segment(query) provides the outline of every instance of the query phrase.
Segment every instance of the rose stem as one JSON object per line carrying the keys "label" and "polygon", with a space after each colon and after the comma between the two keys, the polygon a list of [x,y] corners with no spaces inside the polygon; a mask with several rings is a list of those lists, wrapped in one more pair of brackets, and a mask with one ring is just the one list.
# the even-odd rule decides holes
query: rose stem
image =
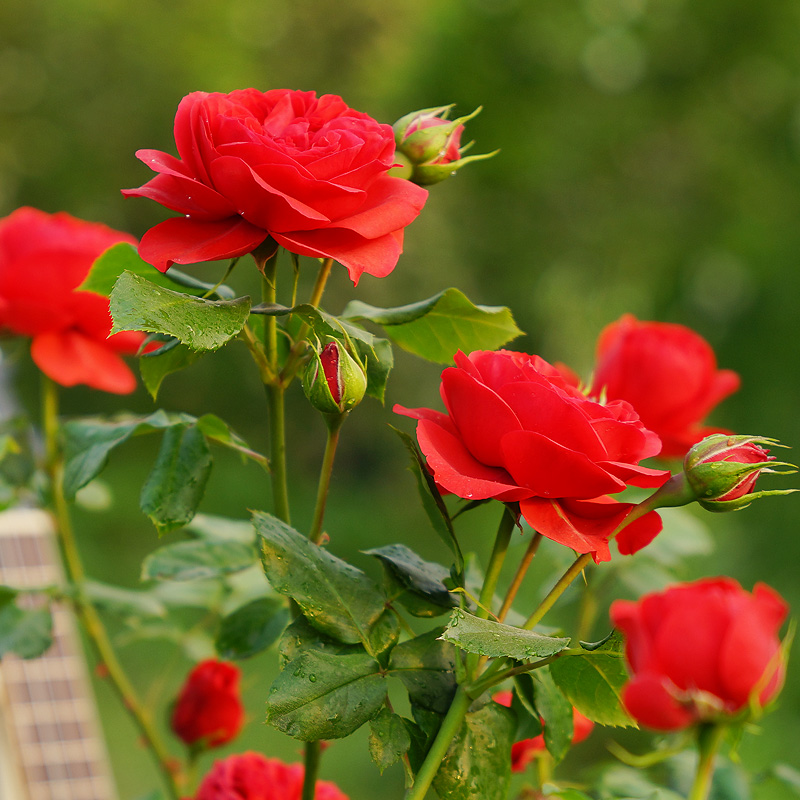
{"label": "rose stem", "polygon": [[453,740],[460,730],[472,700],[463,687],[459,687],[432,745],[426,756],[424,761],[418,772],[413,785],[405,796],[405,800],[423,800]]}
{"label": "rose stem", "polygon": [[537,552],[543,536],[539,532],[534,532],[530,542],[521,562],[514,576],[503,604],[497,616],[497,621],[502,622],[510,609],[530,565]]}
{"label": "rose stem", "polygon": [[309,539],[319,545],[323,534],[322,527],[338,441],[341,424],[346,416],[347,412],[329,425],[325,450],[321,467],[316,500],[312,524],[309,534]]}
{"label": "rose stem", "polygon": [[[288,386],[295,374],[302,352],[302,345],[311,329],[310,325],[303,323],[298,332],[296,339],[291,348],[285,365],[280,373],[281,381]],[[321,265],[308,303],[318,309],[332,268],[333,259],[325,258]]]}
{"label": "rose stem", "polygon": [[117,658],[101,619],[84,592],[85,573],[73,531],[69,510],[63,490],[63,456],[59,445],[58,388],[52,380],[43,375],[42,392],[43,422],[46,445],[46,469],[50,479],[55,526],[64,556],[64,566],[69,581],[74,588],[74,604],[98,659],[107,669],[109,678],[125,709],[129,712],[158,765],[172,800],[180,800],[179,778],[174,768],[175,761],[164,745],[147,711],[140,701],[132,684]]}
{"label": "rose stem", "polygon": [[[279,379],[265,384],[269,410],[270,458],[272,478],[273,513],[284,522],[290,523],[286,459],[285,424],[285,388]],[[274,304],[277,298],[276,283],[277,251],[263,259],[256,250],[252,255],[263,275],[262,284],[262,299],[265,304]],[[277,317],[268,314],[265,323],[265,354],[273,375],[278,375]]]}
{"label": "rose stem", "polygon": [[[511,536],[516,524],[516,516],[508,506],[504,506],[502,516],[499,524],[480,595],[476,616],[481,619],[489,619],[491,606]],[[476,653],[468,653],[466,660],[466,671],[470,679],[474,679],[482,658]]]}
{"label": "rose stem", "polygon": [[723,725],[702,725],[698,730],[698,741],[699,759],[693,785],[687,800],[706,800],[710,791],[714,769],[714,762],[717,751],[726,731]]}

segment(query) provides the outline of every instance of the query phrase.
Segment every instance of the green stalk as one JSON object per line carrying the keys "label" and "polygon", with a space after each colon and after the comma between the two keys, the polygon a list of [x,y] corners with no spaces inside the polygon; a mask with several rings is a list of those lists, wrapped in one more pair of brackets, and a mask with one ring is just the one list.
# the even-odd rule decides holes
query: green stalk
{"label": "green stalk", "polygon": [[[286,457],[285,424],[285,389],[280,380],[275,379],[266,384],[269,416],[270,452],[270,460],[272,479],[273,513],[286,523],[290,523],[290,513]],[[279,372],[278,357],[278,336],[277,317],[268,314],[265,321],[265,339],[264,343],[266,360],[273,375],[277,376]],[[277,270],[277,251],[265,260],[257,263],[263,274],[262,287],[262,298],[265,303],[274,304],[277,298],[276,276]]]}
{"label": "green stalk", "polygon": [[302,789],[301,800],[315,800],[317,776],[319,769],[321,750],[320,741],[305,743],[304,754],[304,762],[305,768],[304,781]]}
{"label": "green stalk", "polygon": [[435,777],[452,741],[459,732],[471,703],[471,699],[467,694],[463,687],[459,687],[434,741],[426,756],[424,761],[418,772],[414,783],[405,796],[405,800],[423,800]]}
{"label": "green stalk", "polygon": [[521,627],[527,630],[533,629],[542,619],[572,582],[592,560],[591,552],[579,556],[557,582],[538,607],[525,622]]}
{"label": "green stalk", "polygon": [[694,782],[687,800],[707,800],[712,783],[715,757],[726,731],[725,726],[712,724],[703,726],[698,729],[698,743],[699,759]]}
{"label": "green stalk", "polygon": [[325,449],[320,474],[313,519],[308,539],[319,545],[323,534],[323,522],[338,441],[339,437],[340,427],[347,413],[329,424]]}
{"label": "green stalk", "polygon": [[180,800],[182,777],[175,769],[176,762],[163,743],[148,711],[142,703],[117,657],[101,619],[84,592],[85,572],[74,535],[68,506],[63,490],[63,458],[59,444],[58,393],[56,383],[43,375],[43,425],[46,443],[46,468],[50,478],[55,526],[64,557],[65,572],[74,589],[74,602],[76,610],[100,663],[106,667],[111,683],[126,710],[131,714],[134,722],[155,760],[164,780],[171,800]]}
{"label": "green stalk", "polygon": [[534,532],[530,542],[513,578],[502,607],[498,613],[497,618],[499,622],[503,622],[507,614],[511,607],[531,563],[537,552],[543,536],[539,532]]}
{"label": "green stalk", "polygon": [[[488,619],[491,612],[491,606],[512,533],[516,523],[515,515],[508,506],[504,506],[503,513],[499,524],[480,595],[476,616],[481,619]],[[466,660],[466,672],[471,679],[475,677],[482,660],[478,653],[468,653]]]}

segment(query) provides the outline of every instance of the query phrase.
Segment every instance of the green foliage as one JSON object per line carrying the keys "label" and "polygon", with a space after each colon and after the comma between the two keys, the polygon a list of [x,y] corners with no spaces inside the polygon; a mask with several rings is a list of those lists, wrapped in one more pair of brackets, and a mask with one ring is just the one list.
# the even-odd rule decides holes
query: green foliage
{"label": "green foliage", "polygon": [[165,431],[156,461],[141,491],[140,502],[141,509],[152,521],[161,535],[184,525],[192,519],[204,494],[206,484],[212,470],[212,456],[205,436],[196,424],[170,427]]}
{"label": "green foliage", "polygon": [[143,561],[141,580],[170,580],[185,581],[217,577],[246,569],[258,561],[258,555],[253,545],[244,543],[201,540],[179,542],[162,547],[149,554]]}
{"label": "green foliage", "polygon": [[236,296],[229,287],[222,285],[215,289],[214,285],[203,282],[172,267],[167,273],[162,273],[150,264],[141,259],[135,247],[127,243],[119,243],[109,248],[95,260],[88,274],[77,290],[89,291],[109,297],[119,276],[126,271],[146,279],[159,286],[170,289],[181,287],[184,293],[196,296],[211,294],[220,299],[232,299]]}
{"label": "green foliage", "polygon": [[250,297],[243,297],[232,300],[206,300],[161,287],[142,277],[126,271],[118,278],[110,297],[110,311],[114,321],[112,332],[131,330],[171,335],[193,350],[215,350],[221,347],[242,330],[250,313]]}
{"label": "green foliage", "polygon": [[385,678],[378,662],[365,652],[342,655],[335,655],[311,648],[304,650],[286,664],[270,690],[267,703],[267,721],[283,732],[303,741],[343,738],[374,717],[383,705],[387,691]]}
{"label": "green foliage", "polygon": [[371,651],[371,630],[384,612],[385,596],[366,574],[329,553],[277,518],[262,512],[255,512],[253,520],[257,532],[262,538],[262,564],[274,590],[295,600],[304,615],[315,628],[343,642],[350,643],[360,642]]}
{"label": "green foliage", "polygon": [[222,620],[215,642],[216,650],[221,658],[231,660],[248,658],[271,647],[281,636],[289,620],[289,612],[285,602],[274,597],[263,597],[255,600],[239,608]]}
{"label": "green foliage", "polygon": [[406,688],[412,705],[439,714],[445,714],[456,691],[455,668],[456,653],[452,645],[438,639],[442,629],[435,629],[395,646],[392,651],[389,667],[392,675],[400,679]]}
{"label": "green foliage", "polygon": [[544,740],[547,749],[556,762],[560,761],[566,754],[571,746],[573,734],[573,716],[572,705],[556,684],[551,674],[552,666],[539,669],[532,674],[536,709],[543,720],[544,730]]}
{"label": "green foliage", "polygon": [[0,659],[7,653],[13,653],[22,658],[28,659],[40,656],[49,648],[52,642],[52,618],[48,607],[42,607],[30,609],[23,609],[11,602],[6,602],[0,608]]}
{"label": "green foliage", "polygon": [[633,720],[624,709],[621,700],[621,691],[628,678],[624,660],[624,643],[621,636],[616,633],[599,646],[593,649],[566,653],[549,667],[554,680],[573,705],[589,719],[607,726],[636,726]]}
{"label": "green foliage", "polygon": [[505,800],[510,780],[511,760],[509,755],[516,726],[513,713],[495,703],[489,703],[478,710],[468,713],[460,731],[453,741],[434,780],[434,787],[440,797],[450,800]]}
{"label": "green foliage", "polygon": [[391,427],[400,438],[410,455],[411,463],[409,468],[414,475],[417,482],[418,490],[424,509],[434,529],[454,555],[458,572],[462,574],[464,567],[464,558],[453,527],[452,520],[439,491],[414,438],[399,429]]}
{"label": "green foliage", "polygon": [[382,708],[378,714],[370,720],[369,751],[373,761],[378,767],[381,773],[401,759],[411,746],[411,737],[405,720],[390,711],[386,708]]}
{"label": "green foliage", "polygon": [[364,552],[379,559],[383,565],[388,579],[405,592],[398,599],[413,615],[423,617],[437,616],[451,609],[457,602],[444,584],[445,579],[449,578],[449,571],[441,565],[423,560],[409,548],[400,543],[372,549]]}
{"label": "green foliage", "polygon": [[383,309],[355,300],[348,304],[342,316],[350,320],[366,320],[381,325],[388,336],[404,349],[428,360],[445,364],[450,363],[458,349],[468,353],[475,350],[494,350],[523,334],[514,321],[510,309],[503,307],[475,306],[457,289],[449,288],[426,300],[400,307]]}
{"label": "green foliage", "polygon": [[538,633],[511,626],[491,620],[481,619],[457,607],[453,612],[442,638],[469,652],[492,657],[509,657],[523,661],[549,657],[569,647],[570,639],[546,636]]}
{"label": "green foliage", "polygon": [[171,348],[158,354],[144,354],[139,361],[139,370],[145,386],[155,402],[162,383],[167,376],[188,367],[200,358],[202,354],[178,342],[177,346]]}

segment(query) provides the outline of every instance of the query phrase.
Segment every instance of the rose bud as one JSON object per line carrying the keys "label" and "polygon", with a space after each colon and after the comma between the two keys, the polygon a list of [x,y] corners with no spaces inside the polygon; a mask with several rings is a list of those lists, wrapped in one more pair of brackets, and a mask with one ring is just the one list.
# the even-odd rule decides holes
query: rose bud
{"label": "rose bud", "polygon": [[243,724],[244,711],[239,695],[240,670],[232,664],[210,658],[198,664],[190,673],[180,692],[172,713],[171,726],[174,733],[192,749],[197,750],[220,746],[230,741],[237,735]]}
{"label": "rose bud", "polygon": [[[512,772],[518,773],[525,771],[529,763],[540,754],[546,752],[546,747],[543,733],[534,737],[518,741],[513,744],[511,750]],[[572,744],[574,745],[586,739],[594,728],[594,722],[590,720],[573,707],[573,727]],[[493,701],[507,707],[511,707],[512,691],[501,691],[493,694]]]}
{"label": "rose bud", "polygon": [[453,105],[426,109],[408,114],[397,121],[393,126],[397,148],[395,156],[400,166],[390,174],[400,177],[405,177],[420,185],[434,184],[446,179],[467,163],[492,157],[497,151],[486,154],[462,157],[472,143],[462,147],[460,141],[465,122],[474,117],[481,111],[481,106],[471,114],[450,121],[447,116]]}
{"label": "rose bud", "polygon": [[348,412],[362,400],[366,391],[367,381],[364,367],[347,350],[338,340],[333,339],[320,351],[315,351],[303,377],[303,387],[306,395],[314,407],[326,414],[338,416]]}
{"label": "rose bud", "polygon": [[[797,472],[794,466],[785,462],[778,462],[760,444],[776,445],[775,440],[752,436],[716,434],[706,438],[691,448],[684,461],[684,472],[687,485],[700,505],[710,511],[726,511],[744,508],[754,500],[764,496],[793,493],[796,489],[753,492],[758,476],[763,472],[786,474]],[[776,470],[776,465],[786,469]]]}
{"label": "rose bud", "polygon": [[757,712],[779,692],[785,669],[778,632],[788,613],[788,606],[775,591],[763,584],[756,584],[752,595],[731,578],[719,577],[680,585],[642,597],[636,602],[618,600],[611,605],[611,621],[626,637],[626,654],[632,680],[623,689],[623,702],[629,713],[644,726],[665,731],[682,729],[697,723],[725,722],[749,708]]}
{"label": "rose bud", "polygon": [[[216,761],[201,783],[196,794],[196,800],[263,800],[301,800],[304,777],[304,767],[300,764],[288,765],[277,759],[269,759],[258,753],[247,752]],[[349,800],[333,783],[326,781],[316,781],[315,800]]]}

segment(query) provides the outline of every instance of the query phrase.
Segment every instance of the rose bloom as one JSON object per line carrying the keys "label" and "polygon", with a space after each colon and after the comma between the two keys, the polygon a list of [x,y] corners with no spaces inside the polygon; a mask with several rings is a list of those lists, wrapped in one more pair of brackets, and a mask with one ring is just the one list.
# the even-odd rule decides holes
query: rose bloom
{"label": "rose bloom", "polygon": [[95,293],[74,291],[86,277],[94,260],[109,247],[120,242],[137,243],[133,237],[100,224],[83,221],[62,212],[51,215],[33,208],[22,207],[0,221],[0,333],[32,337],[31,356],[36,365],[52,380],[64,386],[84,384],[104,391],[121,394],[133,392],[137,381],[119,353],[134,353],[144,338],[140,333],[126,332],[109,337],[111,322],[108,299]]}
{"label": "rose bloom", "polygon": [[401,254],[404,228],[415,219],[427,199],[427,191],[409,182],[386,174],[394,164],[395,143],[392,128],[348,107],[339,96],[297,91],[244,89],[227,94],[195,92],[182,99],[177,110],[173,132],[180,159],[156,150],[138,150],[137,157],[159,174],[140,188],[122,191],[125,195],[147,197],[182,215],[158,224],[144,235],[139,250],[141,257],[164,272],[174,263],[184,264],[241,256],[251,252],[269,236],[292,253],[315,257],[331,257],[345,266],[355,284],[364,272],[380,277],[390,274]]}
{"label": "rose bloom", "polygon": [[[630,512],[632,504],[618,502],[607,495],[621,491],[629,485],[655,487],[665,482],[671,473],[639,466],[640,461],[659,452],[660,439],[644,427],[631,406],[622,400],[603,404],[587,398],[554,367],[537,356],[502,350],[455,354],[455,365],[442,373],[441,395],[448,413],[395,406],[395,411],[417,419],[417,439],[435,479],[442,489],[467,499],[495,498],[504,502],[518,501],[522,515],[537,532],[580,553],[592,553],[596,561],[610,560],[608,538]],[[652,511],[625,527],[616,539],[621,553],[632,553],[649,543],[662,527],[660,517]]]}
{"label": "rose bloom", "polygon": [[[524,772],[529,764],[538,754],[546,751],[546,747],[543,733],[534,737],[518,741],[513,744],[511,749],[512,773]],[[572,745],[577,744],[588,738],[594,727],[594,722],[590,720],[573,707],[573,730]],[[499,691],[493,697],[493,701],[510,708],[512,700],[512,691]]]}
{"label": "rose bloom", "polygon": [[229,742],[237,735],[243,724],[244,712],[239,693],[240,669],[231,663],[208,659],[198,664],[190,673],[180,692],[173,710],[171,723],[174,733],[189,746],[216,747]]}
{"label": "rose bloom", "polygon": [[666,458],[683,457],[691,446],[711,433],[722,432],[719,428],[703,427],[702,421],[718,403],[738,389],[740,382],[738,375],[730,370],[718,370],[713,349],[700,335],[681,325],[657,322],[641,322],[631,315],[625,315],[602,331],[597,344],[596,364],[591,391],[592,396],[604,396],[609,400],[624,399],[635,408],[643,424],[662,439],[661,455]]}
{"label": "rose bloom", "polygon": [[788,613],[788,606],[775,591],[763,584],[757,584],[751,595],[732,579],[721,577],[684,584],[642,597],[636,602],[617,600],[611,606],[611,619],[626,637],[626,654],[632,677],[623,691],[623,701],[629,713],[645,726],[664,731],[681,729],[698,722],[711,721],[742,711],[752,699],[762,706],[778,693],[784,674],[778,632]]}
{"label": "rose bloom", "polygon": [[[301,764],[288,765],[276,759],[269,759],[255,752],[246,752],[216,762],[199,786],[195,800],[301,800],[304,768]],[[333,783],[317,780],[315,800],[349,800]]]}

